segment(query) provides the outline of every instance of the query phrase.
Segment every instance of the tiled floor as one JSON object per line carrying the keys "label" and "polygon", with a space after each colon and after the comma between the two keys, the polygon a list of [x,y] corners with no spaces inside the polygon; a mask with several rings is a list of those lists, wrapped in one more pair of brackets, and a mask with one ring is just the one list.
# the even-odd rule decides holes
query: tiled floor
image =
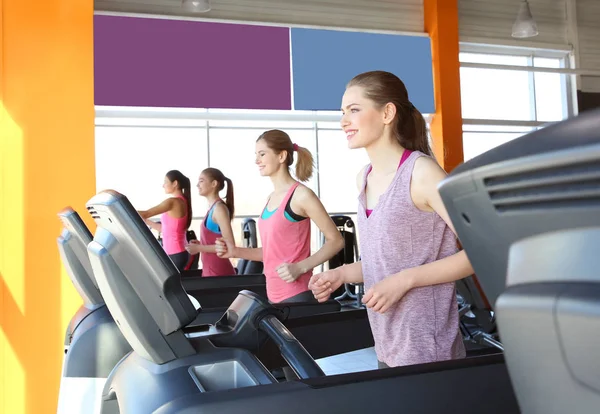
{"label": "tiled floor", "polygon": [[364,349],[320,359],[317,362],[326,375],[334,375],[355,372],[373,370],[378,368],[377,358],[373,347]]}

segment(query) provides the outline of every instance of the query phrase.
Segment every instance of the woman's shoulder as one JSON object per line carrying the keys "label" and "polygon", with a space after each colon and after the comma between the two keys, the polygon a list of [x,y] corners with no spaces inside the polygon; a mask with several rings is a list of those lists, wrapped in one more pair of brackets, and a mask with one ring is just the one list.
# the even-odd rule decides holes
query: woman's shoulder
{"label": "woman's shoulder", "polygon": [[212,209],[213,211],[213,215],[219,216],[224,215],[229,215],[229,211],[224,201],[222,200],[218,200],[220,201],[217,201]]}
{"label": "woman's shoulder", "polygon": [[445,179],[447,175],[445,171],[437,162],[434,157],[423,154],[415,160],[415,161],[412,173],[411,184],[414,194],[425,199],[429,199],[438,192],[437,188],[441,181]]}
{"label": "woman's shoulder", "polygon": [[178,207],[181,208],[187,208],[187,203],[184,197],[182,196],[173,196],[169,198],[167,198],[167,200],[170,204],[170,208],[173,209]]}
{"label": "woman's shoulder", "polygon": [[415,151],[412,156],[416,157],[412,173],[414,179],[424,179],[431,178],[431,176],[438,178],[442,176],[445,177],[447,172],[442,168],[434,157],[423,153],[418,151]]}
{"label": "woman's shoulder", "polygon": [[298,182],[293,194],[293,198],[299,201],[307,201],[312,199],[316,199],[317,197],[313,190],[304,184],[299,182]]}

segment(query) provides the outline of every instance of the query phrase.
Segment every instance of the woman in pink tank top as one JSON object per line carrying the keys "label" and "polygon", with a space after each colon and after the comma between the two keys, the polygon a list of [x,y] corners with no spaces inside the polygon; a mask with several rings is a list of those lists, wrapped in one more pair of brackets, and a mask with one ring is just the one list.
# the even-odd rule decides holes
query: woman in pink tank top
{"label": "woman in pink tank top", "polygon": [[[163,248],[176,266],[181,271],[185,270],[189,263],[189,255],[186,249],[187,242],[186,233],[191,223],[192,215],[190,185],[190,179],[177,170],[170,170],[166,175],[164,179],[163,186],[164,191],[171,196],[156,206],[144,211],[137,211],[140,215],[151,228],[161,233],[162,236]],[[160,214],[160,223],[149,220],[149,218]]]}
{"label": "woman in pink tank top", "polygon": [[[267,287],[268,299],[274,303],[294,301],[295,302],[315,300],[308,287],[313,268],[327,261],[343,248],[344,242],[339,232],[323,206],[312,190],[292,178],[289,170],[293,162],[293,155],[296,151],[297,157],[295,176],[301,181],[306,182],[312,176],[313,162],[311,153],[305,148],[293,144],[288,134],[279,130],[271,130],[262,134],[256,141],[256,163],[262,176],[268,176],[273,184],[273,191],[269,197],[258,221],[259,234],[261,239],[262,248],[241,248],[235,246],[233,239],[222,238],[217,241],[217,253],[222,257],[235,257],[255,261],[263,261]],[[310,245],[311,219],[323,233],[326,241],[319,251],[312,255]]]}
{"label": "woman in pink tank top", "polygon": [[[207,168],[201,172],[197,185],[199,194],[207,199],[209,208],[200,227],[200,240],[193,240],[186,248],[191,255],[201,254],[202,272],[202,277],[219,276],[229,276],[236,274],[230,259],[221,258],[216,255],[215,244],[216,240],[221,237],[233,240],[233,233],[231,222],[234,216],[234,198],[232,181],[223,174],[218,168]],[[225,200],[221,199],[218,193],[227,187]]]}
{"label": "woman in pink tank top", "polygon": [[349,149],[365,148],[371,162],[358,174],[358,230],[360,238],[361,261],[314,276],[310,283],[314,295],[321,302],[343,283],[364,283],[366,291],[362,302],[366,305],[375,343],[375,350],[381,367],[409,365],[465,357],[465,349],[459,329],[459,319],[454,282],[472,274],[473,270],[464,251],[458,251],[456,235],[436,187],[447,175],[434,159],[430,148],[426,124],[422,115],[410,101],[404,83],[390,72],[374,71],[361,74],[350,81],[343,96],[341,125],[347,135]]}

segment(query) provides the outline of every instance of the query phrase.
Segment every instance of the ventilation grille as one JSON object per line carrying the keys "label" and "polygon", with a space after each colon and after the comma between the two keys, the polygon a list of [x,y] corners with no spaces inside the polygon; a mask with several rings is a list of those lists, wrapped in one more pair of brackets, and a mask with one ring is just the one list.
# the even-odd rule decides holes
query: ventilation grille
{"label": "ventilation grille", "polygon": [[99,219],[100,219],[100,217],[96,210],[95,211],[94,207],[88,206],[87,209],[90,214],[94,220]]}
{"label": "ventilation grille", "polygon": [[600,163],[596,161],[583,164],[570,165],[544,169],[503,176],[484,178],[484,185],[497,212],[502,213],[554,208],[576,208],[596,206],[600,206]]}

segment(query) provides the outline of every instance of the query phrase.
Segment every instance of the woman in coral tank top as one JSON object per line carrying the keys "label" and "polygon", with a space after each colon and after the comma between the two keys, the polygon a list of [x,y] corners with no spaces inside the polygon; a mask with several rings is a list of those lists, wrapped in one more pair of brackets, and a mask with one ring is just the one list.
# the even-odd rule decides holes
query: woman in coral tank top
{"label": "woman in coral tank top", "polygon": [[[270,178],[273,184],[273,191],[269,197],[258,221],[258,226],[262,248],[246,248],[236,247],[232,239],[223,238],[218,240],[216,246],[218,255],[225,258],[235,257],[255,261],[263,261],[268,298],[272,303],[315,301],[314,297],[307,286],[315,267],[327,261],[343,248],[344,241],[322,204],[313,191],[298,181],[306,182],[312,176],[313,166],[312,154],[305,148],[295,145],[284,131],[271,130],[262,134],[256,141],[256,163],[261,175]],[[323,233],[326,241],[319,251],[312,255],[310,247],[311,219]],[[299,181],[293,179],[289,171],[294,159],[294,152],[297,156],[295,175]]]}
{"label": "woman in coral tank top", "polygon": [[[215,248],[215,243],[218,238],[222,237],[233,240],[233,234],[231,222],[234,216],[234,197],[232,181],[223,174],[218,168],[207,168],[200,174],[197,186],[200,195],[207,199],[209,208],[200,227],[200,240],[193,240],[187,247],[187,252],[193,255],[201,253],[202,271],[202,277],[219,276],[229,276],[236,274],[230,259],[218,257]],[[226,186],[226,195],[224,200],[218,195]]]}
{"label": "woman in coral tank top", "polygon": [[[165,176],[163,184],[163,188],[167,194],[172,195],[156,206],[144,211],[137,211],[150,227],[162,234],[163,248],[180,271],[184,271],[189,262],[189,255],[186,249],[187,242],[186,233],[191,223],[192,217],[191,194],[191,184],[189,178],[177,170],[170,170]],[[148,218],[161,214],[161,223],[155,223]]]}
{"label": "woman in coral tank top", "polygon": [[465,357],[465,349],[459,329],[459,321],[454,282],[472,274],[473,270],[465,251],[458,251],[456,235],[436,187],[447,176],[432,156],[426,124],[422,115],[410,101],[405,85],[399,78],[388,72],[374,71],[361,74],[350,81],[343,96],[341,125],[346,133],[349,149],[365,148],[371,162],[358,175],[358,231],[360,238],[361,261],[314,276],[310,284],[316,298],[322,302],[343,283],[364,283],[366,292],[362,301],[366,305],[375,343],[375,350],[381,367],[411,365]]}

